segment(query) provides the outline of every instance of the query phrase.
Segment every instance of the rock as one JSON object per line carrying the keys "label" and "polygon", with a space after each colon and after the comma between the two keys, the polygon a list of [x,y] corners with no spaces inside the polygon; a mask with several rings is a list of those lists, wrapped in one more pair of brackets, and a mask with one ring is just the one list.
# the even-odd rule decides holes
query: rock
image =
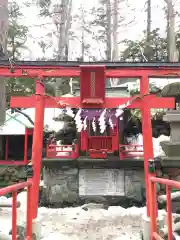
{"label": "rock", "polygon": [[0,239],[3,240],[11,240],[12,239],[11,236],[7,235],[4,234],[0,232]]}
{"label": "rock", "polygon": [[89,204],[84,204],[82,207],[83,210],[94,209],[103,209],[104,207],[104,205],[102,204],[88,203]]}
{"label": "rock", "polygon": [[45,200],[45,204],[49,204],[51,205],[56,204],[70,203],[74,203],[78,202],[78,169],[74,168],[60,169],[54,169],[44,168],[43,171],[43,177],[44,187],[42,191],[42,196]]}
{"label": "rock", "polygon": [[68,240],[79,240],[75,237],[76,238],[72,237],[59,233],[53,233],[47,236],[48,237],[41,239],[44,240],[48,240],[53,239],[56,240],[54,239]]}
{"label": "rock", "polygon": [[142,202],[145,196],[143,195],[144,183],[144,175],[142,171],[126,171],[125,180],[125,194],[127,198],[133,199],[139,202]]}
{"label": "rock", "polygon": [[[26,233],[25,228],[24,226],[17,225],[17,240],[24,240],[26,236],[26,235],[25,231]],[[33,240],[37,240],[36,236],[33,232],[32,239]],[[12,235],[12,229],[9,233],[9,235]],[[11,238],[12,237],[8,238],[11,239]],[[3,240],[3,238],[1,239]],[[4,239],[6,240],[6,238]]]}

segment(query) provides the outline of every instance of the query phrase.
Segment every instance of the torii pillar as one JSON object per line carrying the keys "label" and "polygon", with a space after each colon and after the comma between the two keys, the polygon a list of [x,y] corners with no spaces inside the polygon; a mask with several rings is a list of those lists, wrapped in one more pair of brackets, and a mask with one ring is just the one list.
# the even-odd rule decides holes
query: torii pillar
{"label": "torii pillar", "polygon": [[[11,107],[15,108],[19,107],[24,108],[31,108],[35,107],[35,122],[33,138],[32,162],[34,170],[33,183],[33,197],[32,201],[33,218],[37,218],[37,214],[39,195],[39,189],[41,166],[43,142],[44,108],[62,108],[69,105],[72,108],[118,108],[119,106],[128,103],[126,102],[133,99],[131,98],[113,98],[105,96],[105,83],[106,79],[105,70],[105,66],[89,66],[80,66],[80,97],[73,97],[69,98],[61,97],[54,98],[45,96],[45,92],[43,82],[42,83],[43,77],[42,75],[36,83],[36,95],[29,97],[11,97]],[[147,212],[147,216],[149,216],[149,180],[148,163],[149,159],[153,158],[152,130],[150,108],[174,108],[175,103],[174,98],[160,98],[153,95],[149,95],[149,77],[140,72],[140,95],[136,98],[131,103],[127,108],[140,108],[142,115],[142,130],[143,134],[144,156],[144,164],[145,180],[146,190]]]}

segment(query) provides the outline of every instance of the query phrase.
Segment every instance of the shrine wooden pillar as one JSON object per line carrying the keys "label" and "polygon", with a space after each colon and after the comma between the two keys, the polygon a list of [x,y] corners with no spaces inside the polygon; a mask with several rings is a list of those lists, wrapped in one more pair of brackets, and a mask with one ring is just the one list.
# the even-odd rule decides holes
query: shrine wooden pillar
{"label": "shrine wooden pillar", "polygon": [[153,143],[152,131],[151,116],[151,108],[149,104],[149,101],[147,101],[146,95],[149,94],[149,80],[148,76],[144,75],[140,80],[140,93],[143,97],[144,94],[144,96],[141,100],[141,106],[140,108],[142,116],[142,128],[143,138],[144,158],[144,175],[145,179],[146,195],[146,202],[147,212],[147,216],[150,216],[150,209],[149,194],[149,168],[148,164],[149,160],[154,158]]}
{"label": "shrine wooden pillar", "polygon": [[32,156],[32,163],[34,172],[33,176],[32,195],[33,196],[32,201],[32,216],[34,220],[36,218],[38,213],[39,193],[40,178],[41,172],[42,153],[43,145],[43,138],[44,120],[45,100],[45,88],[41,77],[39,77],[39,78],[36,82],[36,93],[35,114],[34,131],[33,135]]}

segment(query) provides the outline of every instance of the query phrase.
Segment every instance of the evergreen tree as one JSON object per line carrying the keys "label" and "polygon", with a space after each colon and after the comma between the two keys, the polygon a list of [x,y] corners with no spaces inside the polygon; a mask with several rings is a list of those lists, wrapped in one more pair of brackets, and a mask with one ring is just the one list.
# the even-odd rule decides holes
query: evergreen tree
{"label": "evergreen tree", "polygon": [[[9,14],[8,38],[7,47],[8,52],[8,56],[10,64],[14,65],[14,68],[17,67],[14,62],[20,58],[21,58],[21,50],[25,48],[25,44],[27,39],[28,28],[25,26],[19,23],[21,21],[19,21],[23,16],[23,15],[20,10],[20,8],[17,2],[18,1],[11,1],[8,6]],[[6,89],[7,95],[7,100],[8,106],[9,108],[10,97],[12,96],[25,95],[29,92],[31,93],[33,90],[33,81],[32,79],[12,78],[8,78],[7,81]]]}
{"label": "evergreen tree", "polygon": [[[58,46],[53,49],[54,52],[53,57],[58,61],[66,61],[68,60],[69,50],[69,33],[71,26],[71,18],[72,0],[62,0],[58,1],[48,0],[37,0],[37,4],[40,9],[40,15],[45,18],[49,18],[52,22],[54,28],[53,35],[56,36],[57,42],[53,44]],[[56,84],[54,89],[55,91],[55,95],[57,96],[61,95],[65,93],[69,93],[70,89],[69,80],[60,78],[56,78]],[[41,46],[45,46],[41,40]]]}
{"label": "evergreen tree", "polygon": [[[12,68],[19,68],[19,66],[17,66],[15,61],[18,60],[22,59],[22,51],[28,48],[26,44],[28,31],[29,31],[28,27],[24,25],[21,23],[24,16],[23,15],[20,6],[17,1],[10,1],[8,6],[9,14],[8,38],[7,45],[8,55],[10,64],[12,64]],[[26,96],[34,94],[35,90],[35,79],[31,78],[8,78],[6,82],[6,85],[7,107],[9,107],[10,101],[11,96]],[[47,93],[52,94],[53,96],[54,90],[51,83],[47,83],[46,85],[46,89]]]}
{"label": "evergreen tree", "polygon": [[21,12],[20,7],[17,2],[18,1],[14,1],[9,3],[9,17],[8,36],[8,52],[9,58],[13,60],[13,61],[17,60],[22,57],[21,52],[22,51],[20,50],[28,48],[25,45],[27,38],[28,28],[20,23],[20,20],[24,17],[22,13]]}
{"label": "evergreen tree", "polygon": [[167,42],[166,38],[161,37],[159,33],[159,29],[154,29],[149,36],[148,47],[147,46],[147,38],[145,33],[143,39],[135,41],[129,40],[128,39],[124,41],[126,47],[122,54],[122,59],[123,61],[134,62],[146,62],[147,60],[152,61],[167,61],[168,57],[166,56],[168,55],[167,50]]}

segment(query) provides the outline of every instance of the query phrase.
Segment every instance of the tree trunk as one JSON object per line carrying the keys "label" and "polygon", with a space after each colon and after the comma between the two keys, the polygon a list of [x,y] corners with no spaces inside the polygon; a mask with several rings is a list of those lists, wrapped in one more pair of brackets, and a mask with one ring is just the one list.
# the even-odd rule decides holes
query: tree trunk
{"label": "tree trunk", "polygon": [[151,0],[148,0],[147,5],[147,42],[149,42],[151,33]]}
{"label": "tree trunk", "polygon": [[178,56],[176,47],[176,43],[175,26],[175,14],[174,7],[172,1],[173,0],[165,0],[165,1],[167,5],[167,34],[168,52],[168,59],[170,62],[174,62],[178,61]]}
{"label": "tree trunk", "polygon": [[85,22],[85,18],[84,9],[85,8],[81,7],[81,32],[82,30],[81,35],[81,55],[80,59],[83,63],[84,59],[85,51],[85,38],[84,40],[85,34],[85,28],[84,30]]}
{"label": "tree trunk", "polygon": [[[7,42],[8,24],[8,0],[1,0],[0,3],[0,60],[8,60],[7,49]],[[6,88],[5,90],[6,84],[6,80],[2,78],[0,80],[0,125],[2,125],[3,124],[5,120],[6,102]]]}
{"label": "tree trunk", "polygon": [[64,44],[65,34],[66,15],[67,11],[67,4],[66,6],[67,0],[61,0],[60,9],[61,9],[59,15],[60,13],[60,21],[58,25],[59,36],[58,41],[58,47],[57,60],[59,61],[64,60],[64,54],[65,48]]}
{"label": "tree trunk", "polygon": [[106,60],[110,61],[111,59],[111,49],[112,45],[111,41],[112,43],[111,38],[111,2],[110,0],[106,0],[106,10],[107,18],[106,33],[107,38],[106,39],[107,43],[106,41]]}
{"label": "tree trunk", "polygon": [[[112,28],[113,30],[112,39],[112,61],[117,61],[119,59],[118,42],[118,7],[119,3],[118,5],[118,0],[113,0],[112,8],[113,6],[112,13],[113,24]],[[118,85],[119,83],[119,79],[117,78],[113,78],[110,80],[113,86]]]}
{"label": "tree trunk", "polygon": [[147,40],[148,46],[150,42],[151,28],[151,0],[148,0],[147,5]]}
{"label": "tree trunk", "polygon": [[151,12],[151,4],[152,4],[151,0],[147,0],[147,28],[146,32],[147,30],[147,35],[146,40],[147,38],[146,45],[143,52],[144,52],[145,58],[148,60],[146,61],[150,61],[154,58],[154,54],[151,44],[151,24],[152,20],[151,17],[152,19]]}
{"label": "tree trunk", "polygon": [[113,0],[113,45],[112,60],[115,61],[119,59],[118,44],[118,37],[117,39],[118,31],[118,0]]}
{"label": "tree trunk", "polygon": [[[69,43],[68,38],[69,30],[71,26],[71,14],[72,4],[72,0],[61,0],[61,10],[60,20],[58,28],[59,33],[58,46],[57,61],[63,61],[63,60],[67,61],[68,59],[68,53]],[[61,78],[57,78],[56,80],[56,84],[55,95],[58,96],[65,94],[70,92],[69,80],[64,80]]]}
{"label": "tree trunk", "polygon": [[71,27],[72,15],[71,17],[72,7],[72,0],[69,0],[68,4],[67,13],[66,19],[65,34],[65,39],[64,37],[65,41],[64,44],[67,49],[67,52],[65,52],[65,60],[68,61],[69,43],[69,31]]}

